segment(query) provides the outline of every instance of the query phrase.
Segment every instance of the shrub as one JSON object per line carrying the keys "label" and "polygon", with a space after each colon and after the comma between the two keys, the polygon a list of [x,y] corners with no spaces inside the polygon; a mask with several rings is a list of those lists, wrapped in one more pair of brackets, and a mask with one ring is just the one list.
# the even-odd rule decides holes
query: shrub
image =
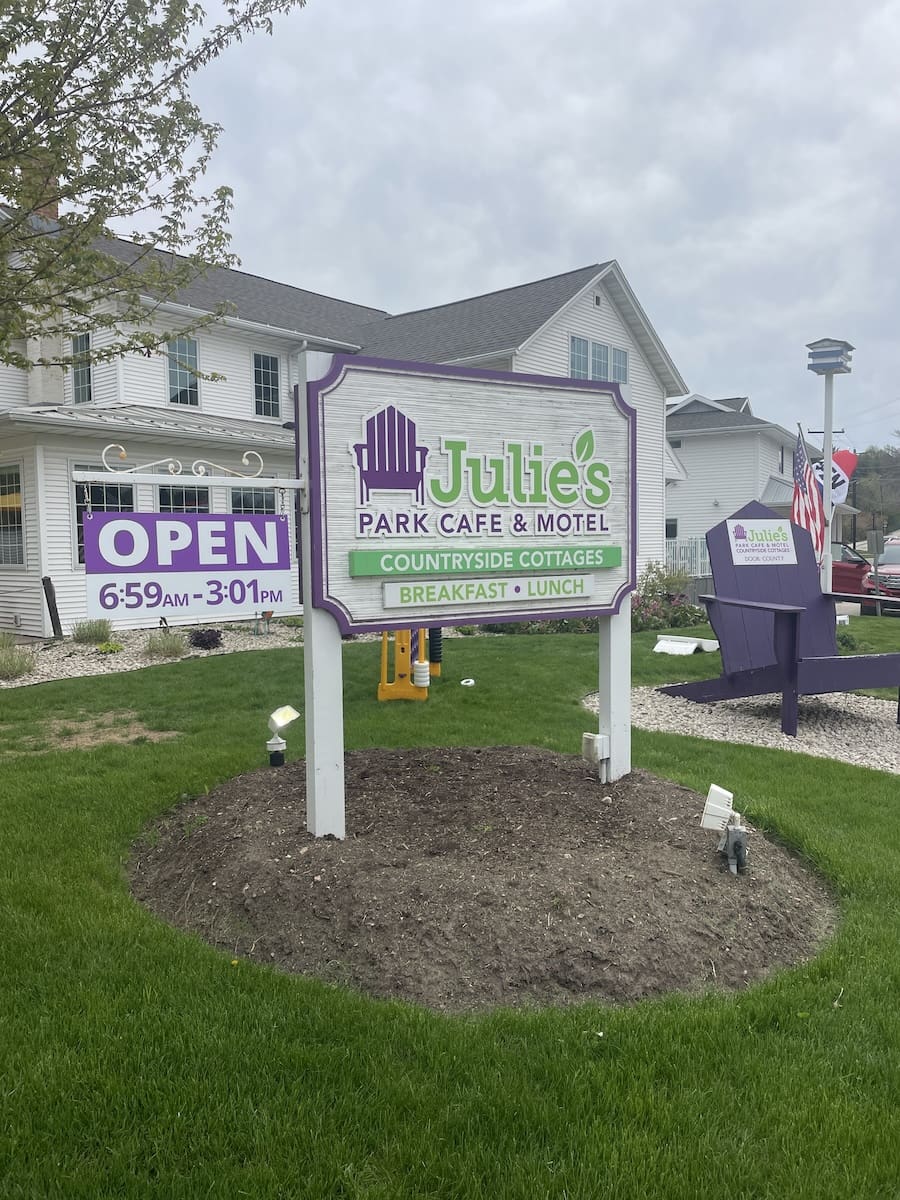
{"label": "shrub", "polygon": [[0,631],[0,650],[11,649],[15,647],[16,645],[15,635],[11,632],[7,631]]}
{"label": "shrub", "polygon": [[15,679],[32,672],[35,668],[35,657],[33,652],[27,648],[10,644],[0,644],[0,679],[7,680]]}
{"label": "shrub", "polygon": [[112,630],[111,622],[107,619],[94,619],[77,623],[73,629],[72,636],[75,643],[92,644],[99,644],[109,642]]}
{"label": "shrub", "polygon": [[687,576],[667,572],[661,563],[649,563],[639,577],[636,590],[632,598],[632,630],[636,632],[675,628],[703,623],[706,619],[705,610],[689,602],[684,592],[687,585]]}
{"label": "shrub", "polygon": [[109,655],[118,653],[124,650],[124,646],[119,643],[110,641],[101,643],[97,647],[97,653],[105,655]]}
{"label": "shrub", "polygon": [[191,629],[188,635],[188,640],[192,648],[203,650],[211,650],[221,648],[223,641],[223,636],[220,630],[212,628]]}
{"label": "shrub", "polygon": [[185,650],[185,642],[182,634],[168,629],[164,629],[149,635],[144,651],[145,656],[152,659],[172,659],[181,657]]}
{"label": "shrub", "polygon": [[303,628],[304,620],[302,616],[298,615],[287,615],[275,619],[278,623],[289,628]]}

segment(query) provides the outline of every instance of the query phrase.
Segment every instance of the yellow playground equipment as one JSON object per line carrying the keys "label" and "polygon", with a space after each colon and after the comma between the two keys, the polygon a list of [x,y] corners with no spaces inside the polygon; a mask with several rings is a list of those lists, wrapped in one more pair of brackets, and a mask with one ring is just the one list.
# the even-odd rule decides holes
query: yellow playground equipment
{"label": "yellow playground equipment", "polygon": [[442,645],[441,630],[420,628],[416,630],[397,630],[394,634],[393,678],[389,678],[389,650],[390,634],[385,630],[382,634],[381,659],[381,675],[377,695],[379,701],[398,700],[426,701],[431,678],[441,675]]}

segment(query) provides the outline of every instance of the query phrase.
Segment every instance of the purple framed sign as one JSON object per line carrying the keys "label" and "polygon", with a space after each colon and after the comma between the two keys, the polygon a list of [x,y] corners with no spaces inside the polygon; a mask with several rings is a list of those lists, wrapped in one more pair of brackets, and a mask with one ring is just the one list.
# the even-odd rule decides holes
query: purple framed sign
{"label": "purple framed sign", "polygon": [[623,597],[636,586],[636,416],[615,384],[336,355],[327,376],[307,386],[313,605],[331,613],[344,633],[426,625],[501,622],[617,613]]}
{"label": "purple framed sign", "polygon": [[88,616],[93,617],[180,617],[192,615],[218,616],[276,611],[290,607],[292,575],[288,520],[283,516],[104,512],[84,515],[84,544]]}

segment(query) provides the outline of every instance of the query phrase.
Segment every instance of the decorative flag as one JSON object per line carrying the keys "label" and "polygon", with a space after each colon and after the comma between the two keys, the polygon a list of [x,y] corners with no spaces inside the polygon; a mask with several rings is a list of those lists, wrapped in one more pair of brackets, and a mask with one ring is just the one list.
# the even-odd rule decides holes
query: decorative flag
{"label": "decorative flag", "polygon": [[[843,503],[847,498],[849,487],[849,480],[854,471],[858,461],[858,456],[850,450],[838,450],[832,454],[832,498],[833,504]],[[812,467],[820,487],[823,487],[823,462],[818,462]]]}
{"label": "decorative flag", "polygon": [[817,558],[821,559],[824,550],[825,522],[822,494],[809,460],[801,430],[798,435],[793,464],[794,486],[791,510],[791,520],[809,531]]}

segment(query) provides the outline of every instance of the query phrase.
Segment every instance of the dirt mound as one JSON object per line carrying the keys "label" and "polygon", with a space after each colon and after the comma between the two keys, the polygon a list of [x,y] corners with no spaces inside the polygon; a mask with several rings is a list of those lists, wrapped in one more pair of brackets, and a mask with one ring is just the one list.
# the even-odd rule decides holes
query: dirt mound
{"label": "dirt mound", "polygon": [[192,799],[151,830],[134,852],[130,870],[133,893],[161,917],[239,956],[349,986],[379,997],[399,997],[443,1011],[470,1011],[501,1005],[562,1005],[591,999],[624,1002],[672,991],[737,988],[811,956],[836,925],[836,910],[825,886],[794,857],[759,834],[751,834],[747,872],[734,876],[716,850],[716,836],[699,828],[702,796],[640,771],[607,785],[581,759],[528,747],[357,751],[346,755],[347,839],[312,839],[305,828],[305,763],[238,776],[208,795]]}

